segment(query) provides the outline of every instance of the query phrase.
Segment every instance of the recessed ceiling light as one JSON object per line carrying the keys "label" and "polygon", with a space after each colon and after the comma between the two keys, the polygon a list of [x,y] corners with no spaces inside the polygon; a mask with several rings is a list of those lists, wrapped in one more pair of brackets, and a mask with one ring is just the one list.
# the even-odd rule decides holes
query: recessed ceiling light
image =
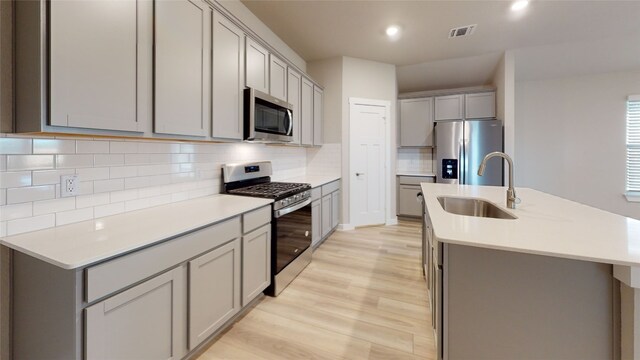
{"label": "recessed ceiling light", "polygon": [[516,0],[511,6],[511,10],[514,11],[520,11],[524,9],[528,6],[529,2],[528,0]]}
{"label": "recessed ceiling light", "polygon": [[400,31],[399,27],[394,25],[392,26],[387,27],[386,32],[387,36],[392,37],[394,37],[398,35]]}

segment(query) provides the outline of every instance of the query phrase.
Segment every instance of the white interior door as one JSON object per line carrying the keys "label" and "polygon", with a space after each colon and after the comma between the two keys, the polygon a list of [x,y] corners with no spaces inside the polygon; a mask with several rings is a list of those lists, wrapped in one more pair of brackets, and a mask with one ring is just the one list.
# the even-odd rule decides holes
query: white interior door
{"label": "white interior door", "polygon": [[355,226],[381,224],[385,223],[386,174],[385,169],[386,160],[385,155],[385,124],[390,105],[379,105],[375,100],[371,103],[363,102],[351,102],[350,107],[350,193],[351,222]]}

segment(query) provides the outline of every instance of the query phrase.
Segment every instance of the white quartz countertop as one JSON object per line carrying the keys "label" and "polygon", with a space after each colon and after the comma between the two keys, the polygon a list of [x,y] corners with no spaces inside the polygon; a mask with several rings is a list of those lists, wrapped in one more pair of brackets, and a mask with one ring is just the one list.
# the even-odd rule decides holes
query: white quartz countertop
{"label": "white quartz countertop", "polygon": [[436,174],[431,172],[423,171],[415,171],[397,170],[396,173],[397,176],[407,176],[428,177],[436,177]]}
{"label": "white quartz countertop", "polygon": [[[620,265],[640,266],[640,221],[615,214],[527,188],[516,188],[516,192],[521,201],[515,210],[505,208],[506,188],[502,187],[476,186],[422,183],[421,187],[429,214],[437,240],[447,243],[581,260]],[[485,218],[456,215],[444,211],[437,199],[438,196],[471,197],[480,198],[490,201],[518,217],[514,220]]]}
{"label": "white quartz countertop", "polygon": [[277,181],[290,182],[305,183],[309,183],[313,189],[315,188],[340,179],[342,177],[339,175],[307,175],[291,178],[283,179]]}
{"label": "white quartz countertop", "polygon": [[73,269],[82,267],[144,247],[206,226],[270,204],[273,200],[229,195],[214,195],[155,207],[38,231],[2,238],[0,243],[11,248],[65,269]]}

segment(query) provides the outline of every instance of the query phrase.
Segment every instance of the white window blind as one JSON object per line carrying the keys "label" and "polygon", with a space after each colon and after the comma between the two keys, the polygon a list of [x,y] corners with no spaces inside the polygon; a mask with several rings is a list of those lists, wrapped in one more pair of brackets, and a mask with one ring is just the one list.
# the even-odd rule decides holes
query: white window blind
{"label": "white window blind", "polygon": [[627,166],[626,189],[627,193],[631,193],[630,195],[640,195],[640,95],[628,96],[627,107],[627,112],[626,116],[627,122],[627,135],[626,139],[627,153]]}

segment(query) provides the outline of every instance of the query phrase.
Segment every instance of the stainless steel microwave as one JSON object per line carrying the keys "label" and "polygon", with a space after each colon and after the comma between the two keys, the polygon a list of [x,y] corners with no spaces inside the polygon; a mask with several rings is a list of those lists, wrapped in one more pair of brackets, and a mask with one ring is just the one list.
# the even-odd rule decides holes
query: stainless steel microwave
{"label": "stainless steel microwave", "polygon": [[251,88],[244,89],[244,140],[248,141],[265,142],[289,142],[293,141],[293,109],[291,104],[259,91]]}

